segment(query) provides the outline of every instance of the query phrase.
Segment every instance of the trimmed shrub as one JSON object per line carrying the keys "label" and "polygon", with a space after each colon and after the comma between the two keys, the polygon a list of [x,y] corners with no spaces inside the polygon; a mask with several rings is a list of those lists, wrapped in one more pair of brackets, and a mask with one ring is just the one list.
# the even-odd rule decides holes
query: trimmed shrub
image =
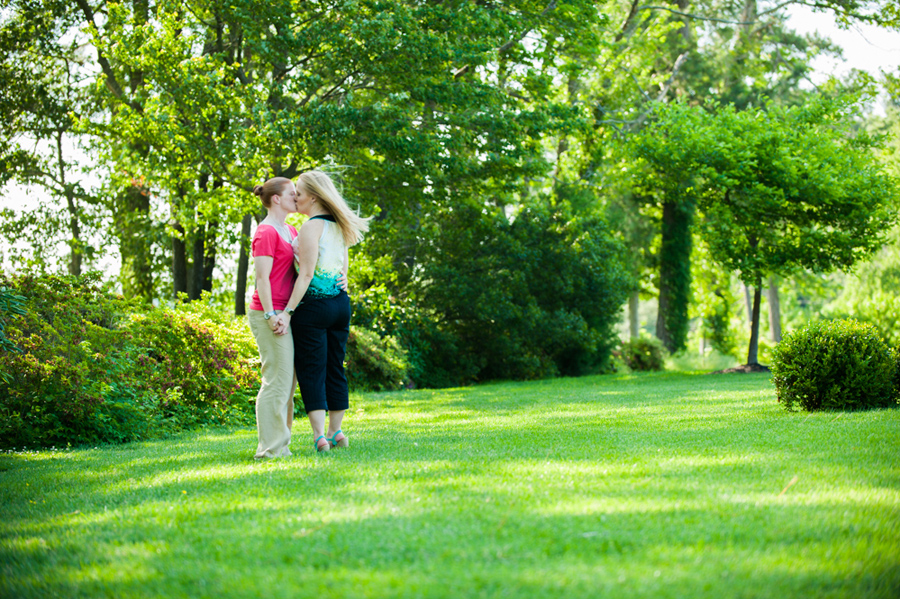
{"label": "trimmed shrub", "polygon": [[391,337],[382,338],[376,333],[360,327],[351,327],[347,345],[346,362],[346,371],[349,384],[355,390],[379,391],[400,389],[408,383],[409,365],[405,352],[395,338]]}
{"label": "trimmed shrub", "polygon": [[897,404],[894,390],[897,359],[893,350],[881,339],[875,327],[852,320],[814,322],[785,336],[781,343],[774,349],[771,369],[778,399],[788,411],[799,407],[807,411],[832,410],[851,410],[888,407]]}
{"label": "trimmed shrub", "polygon": [[25,313],[6,318],[5,333],[14,351],[0,350],[0,370],[6,375],[0,379],[0,448],[118,442],[149,438],[200,425],[250,423],[254,421],[252,399],[259,385],[254,343],[252,356],[248,350],[246,324],[233,322],[231,328],[209,321],[198,308],[146,308],[108,293],[98,285],[99,276],[20,276],[0,278],[0,284],[24,299]]}
{"label": "trimmed shrub", "polygon": [[659,371],[663,369],[666,355],[667,353],[661,341],[655,338],[647,337],[637,337],[639,338],[629,340],[622,343],[621,350],[621,357],[625,364],[633,371]]}

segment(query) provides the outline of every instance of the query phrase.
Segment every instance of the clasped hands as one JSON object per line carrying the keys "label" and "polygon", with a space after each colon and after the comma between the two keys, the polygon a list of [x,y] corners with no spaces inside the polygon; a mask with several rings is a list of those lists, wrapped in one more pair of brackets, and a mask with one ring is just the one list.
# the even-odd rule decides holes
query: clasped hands
{"label": "clasped hands", "polygon": [[[269,321],[269,325],[275,335],[284,335],[288,333],[289,329],[291,316],[285,311],[282,312],[273,317]],[[338,282],[339,285],[343,291],[348,292],[349,289],[347,281],[347,277],[345,273],[341,272]]]}

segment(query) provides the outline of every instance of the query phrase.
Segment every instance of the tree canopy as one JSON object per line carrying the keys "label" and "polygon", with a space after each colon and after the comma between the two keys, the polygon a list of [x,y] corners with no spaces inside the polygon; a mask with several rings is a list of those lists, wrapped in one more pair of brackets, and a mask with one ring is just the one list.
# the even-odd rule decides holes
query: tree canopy
{"label": "tree canopy", "polygon": [[[872,250],[853,241],[866,229],[861,213],[886,223],[894,184],[868,159],[874,141],[852,128],[852,105],[838,105],[799,88],[814,56],[837,51],[830,41],[790,31],[784,2],[698,0],[656,5],[588,1],[422,2],[411,0],[237,0],[224,4],[207,0],[92,0],[28,2],[9,0],[0,5],[1,163],[6,180],[39,186],[58,201],[3,213],[0,235],[32,247],[16,255],[21,268],[53,270],[53,239],[66,242],[69,273],[78,274],[105,253],[119,259],[118,286],[126,296],[157,302],[233,292],[235,313],[243,313],[248,286],[248,241],[262,210],[249,189],[266,179],[320,166],[336,174],[349,201],[374,219],[371,235],[353,252],[356,312],[366,326],[401,338],[424,373],[454,364],[446,384],[488,377],[525,377],[603,367],[611,352],[613,323],[626,296],[655,296],[660,306],[657,331],[671,349],[683,348],[688,331],[693,237],[700,230],[718,263],[756,285],[766,273],[845,266]],[[896,8],[875,0],[823,0],[816,5],[845,23],[866,22],[897,28]],[[487,329],[503,354],[479,353]],[[876,176],[865,197],[852,191]],[[540,323],[549,323],[542,348]]]}

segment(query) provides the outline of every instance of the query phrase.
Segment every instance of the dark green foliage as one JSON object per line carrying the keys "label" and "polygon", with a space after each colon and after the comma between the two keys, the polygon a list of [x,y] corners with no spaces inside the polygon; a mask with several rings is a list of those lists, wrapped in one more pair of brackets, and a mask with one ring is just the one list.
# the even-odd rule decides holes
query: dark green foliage
{"label": "dark green foliage", "polygon": [[0,369],[9,376],[0,385],[0,448],[130,441],[202,424],[252,422],[252,405],[248,399],[258,386],[254,347],[242,339],[238,327],[229,328],[206,318],[202,308],[148,309],[110,294],[97,285],[97,277],[22,276],[2,280],[2,284],[25,298],[26,313],[7,323],[7,336],[22,352],[0,352]]}
{"label": "dark green foliage", "polygon": [[621,358],[630,369],[636,371],[658,371],[663,369],[666,354],[666,350],[661,341],[655,338],[645,337],[639,337],[622,343],[621,352]]}
{"label": "dark green foliage", "polygon": [[394,337],[381,338],[378,334],[360,327],[351,327],[347,345],[346,362],[346,371],[351,390],[370,390],[379,391],[400,389],[408,382],[409,366],[405,351]]}
{"label": "dark green foliage", "polygon": [[603,218],[594,212],[576,216],[566,202],[554,205],[532,204],[508,217],[504,208],[462,198],[454,206],[423,223],[423,241],[411,264],[361,258],[350,272],[358,277],[351,286],[365,290],[354,298],[354,325],[396,337],[408,353],[410,383],[417,387],[445,387],[499,379],[529,379],[607,370],[615,338],[613,331],[621,306],[634,283],[623,266],[623,247]]}
{"label": "dark green foliage", "polygon": [[774,350],[771,367],[778,400],[789,410],[799,407],[807,411],[879,408],[898,404],[894,389],[897,366],[897,356],[878,335],[876,329],[870,325],[851,320],[813,322],[786,336]]}
{"label": "dark green foliage", "polygon": [[465,351],[459,339],[452,330],[448,330],[439,323],[420,315],[407,318],[398,324],[397,333],[407,348],[410,362],[410,378],[414,386],[426,388],[444,388],[467,384],[474,380],[482,368],[482,357]]}
{"label": "dark green foliage", "polygon": [[[24,297],[16,294],[8,288],[4,286],[0,286],[0,351],[5,352],[16,352],[21,351],[6,337],[6,323],[7,319],[18,315],[24,315]],[[0,373],[0,377],[5,379],[8,375],[5,373]]]}
{"label": "dark green foliage", "polygon": [[600,215],[574,216],[566,204],[554,206],[531,205],[508,220],[500,209],[490,209],[478,204],[461,204],[442,216],[430,231],[433,240],[426,255],[419,255],[422,273],[416,299],[417,308],[432,319],[435,324],[417,329],[413,336],[414,375],[453,366],[454,384],[491,379],[532,379],[560,374],[575,375],[608,368],[614,337],[611,331],[632,282],[622,266],[622,247]]}
{"label": "dark green foliage", "polygon": [[895,360],[895,367],[893,383],[893,387],[894,399],[896,403],[900,404],[900,347],[898,347],[893,349],[893,353]]}

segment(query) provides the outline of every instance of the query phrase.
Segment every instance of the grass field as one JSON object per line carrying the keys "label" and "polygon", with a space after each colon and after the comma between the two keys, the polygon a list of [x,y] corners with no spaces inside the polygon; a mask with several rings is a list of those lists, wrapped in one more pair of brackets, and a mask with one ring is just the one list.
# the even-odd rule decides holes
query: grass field
{"label": "grass field", "polygon": [[80,450],[23,452],[0,455],[2,597],[384,597],[660,597],[900,598],[900,410],[814,414],[783,412],[766,375],[663,374],[619,375],[355,397],[345,425],[353,447],[327,456],[315,456],[305,422],[295,424],[294,457],[255,463],[255,430],[206,431],[161,441]]}

